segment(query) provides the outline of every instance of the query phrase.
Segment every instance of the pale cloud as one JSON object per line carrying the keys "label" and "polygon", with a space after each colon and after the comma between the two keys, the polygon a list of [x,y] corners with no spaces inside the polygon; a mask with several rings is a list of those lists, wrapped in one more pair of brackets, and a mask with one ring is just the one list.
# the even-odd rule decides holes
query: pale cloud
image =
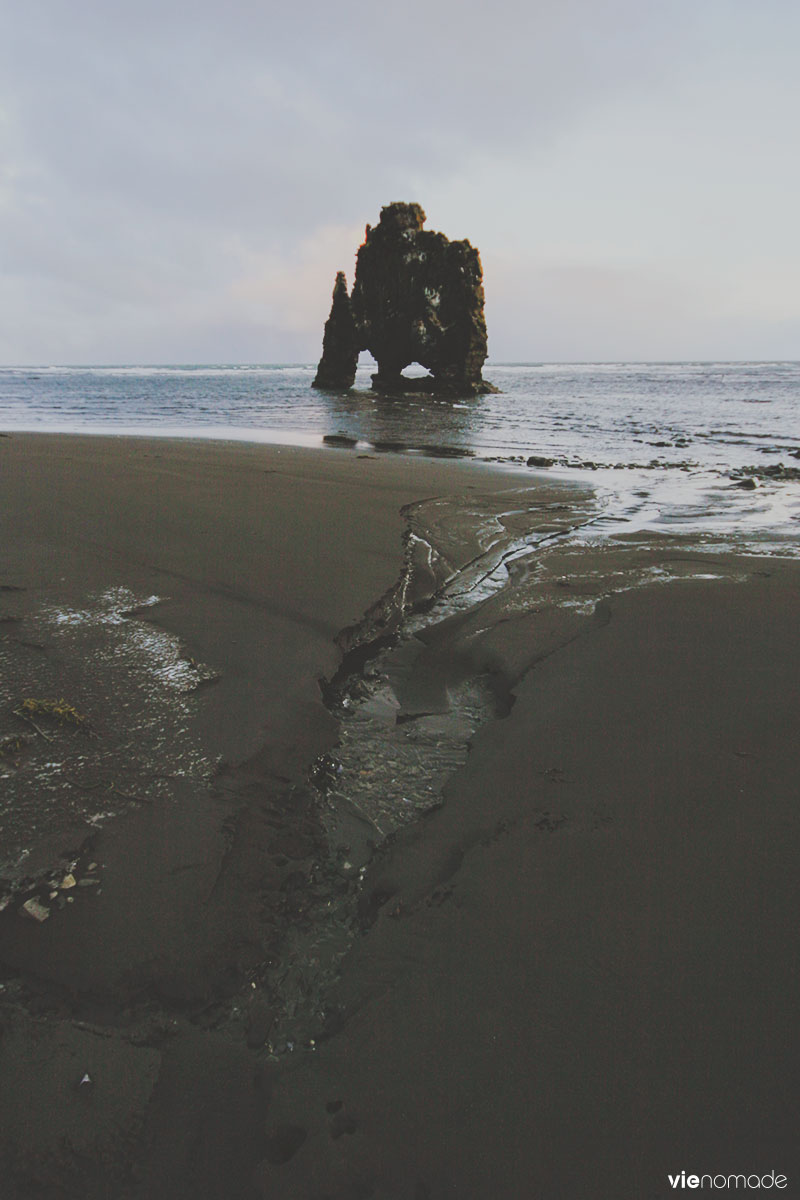
{"label": "pale cloud", "polygon": [[227,296],[233,305],[263,321],[264,325],[302,336],[311,328],[318,332],[321,342],[321,332],[329,311],[335,275],[325,269],[326,263],[339,263],[346,271],[349,287],[353,283],[355,254],[365,231],[354,226],[322,226],[281,255],[275,252],[253,255],[241,239],[231,250],[238,267],[237,275],[228,285]]}
{"label": "pale cloud", "polygon": [[[689,281],[666,273],[657,266],[626,268],[588,264],[556,265],[528,260],[490,259],[486,269],[496,283],[496,299],[486,307],[490,326],[490,355],[498,361],[514,360],[516,345],[528,344],[531,360],[601,360],[687,358],[703,357],[702,342],[709,335],[708,317],[713,297],[699,292]],[[638,354],[630,354],[631,344],[641,348]],[[716,357],[712,348],[705,356]]]}
{"label": "pale cloud", "polygon": [[315,359],[336,269],[351,270],[364,225],[394,199],[418,200],[428,212],[430,226],[479,245],[485,262],[491,350],[512,358],[607,357],[680,356],[706,336],[733,355],[752,313],[752,355],[793,337],[796,308],[788,278],[800,268],[800,243],[794,213],[800,170],[792,150],[799,95],[793,56],[800,20],[783,0],[714,0],[643,6],[640,0],[459,0],[409,0],[402,12],[362,0],[277,6],[257,0],[162,0],[121,7],[99,0],[34,0],[16,9],[0,49],[0,362]]}

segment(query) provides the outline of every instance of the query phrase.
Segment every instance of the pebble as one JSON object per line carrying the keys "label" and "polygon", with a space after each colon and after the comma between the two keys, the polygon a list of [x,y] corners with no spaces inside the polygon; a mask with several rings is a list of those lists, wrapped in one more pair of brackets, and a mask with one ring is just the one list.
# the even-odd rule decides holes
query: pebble
{"label": "pebble", "polygon": [[27,916],[41,923],[49,917],[50,913],[50,909],[39,901],[35,896],[25,902],[19,910],[21,915]]}

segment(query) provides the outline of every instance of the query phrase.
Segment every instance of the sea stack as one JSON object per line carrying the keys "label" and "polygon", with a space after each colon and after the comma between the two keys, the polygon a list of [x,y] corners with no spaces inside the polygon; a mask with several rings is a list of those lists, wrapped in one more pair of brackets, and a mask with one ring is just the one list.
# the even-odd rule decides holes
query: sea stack
{"label": "sea stack", "polygon": [[325,325],[323,339],[323,351],[312,386],[321,389],[348,389],[353,386],[359,353],[350,297],[347,291],[345,272],[338,271],[333,291],[331,311]]}
{"label": "sea stack", "polygon": [[[379,367],[372,379],[374,389],[392,393],[423,391],[448,395],[473,395],[497,390],[481,377],[488,350],[480,254],[467,240],[450,241],[444,234],[423,229],[426,216],[419,204],[395,202],[382,209],[377,227],[367,226],[365,240],[359,250],[352,296],[348,296],[344,272],[337,273],[332,308],[324,332],[323,351],[313,387],[345,390],[352,387],[359,351],[369,350]],[[428,369],[430,375],[409,380],[401,372],[414,362]]]}

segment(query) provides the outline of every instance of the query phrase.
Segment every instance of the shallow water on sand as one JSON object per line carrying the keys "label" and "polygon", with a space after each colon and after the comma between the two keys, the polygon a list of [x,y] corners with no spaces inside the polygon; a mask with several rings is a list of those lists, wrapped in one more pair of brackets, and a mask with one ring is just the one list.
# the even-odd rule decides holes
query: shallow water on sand
{"label": "shallow water on sand", "polygon": [[[214,672],[185,655],[178,639],[148,620],[148,614],[158,608],[159,596],[137,597],[126,588],[118,587],[88,597],[81,608],[68,607],[48,598],[23,620],[13,616],[13,594],[2,611],[10,634],[0,641],[0,751],[0,848],[0,909],[4,902],[3,882],[12,886],[39,868],[31,848],[63,840],[66,831],[73,830],[76,847],[83,837],[132,804],[167,794],[175,779],[205,780],[215,769],[192,727],[196,690],[215,679]],[[63,700],[69,706],[63,719],[48,710]],[[45,848],[41,859],[45,866],[50,861]],[[79,697],[80,710],[71,702]]]}

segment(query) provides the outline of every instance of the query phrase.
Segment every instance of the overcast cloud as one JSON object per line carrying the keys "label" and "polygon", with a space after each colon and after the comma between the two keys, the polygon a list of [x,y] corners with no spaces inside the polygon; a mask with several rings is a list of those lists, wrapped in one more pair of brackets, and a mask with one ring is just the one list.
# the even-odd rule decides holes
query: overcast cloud
{"label": "overcast cloud", "polygon": [[336,269],[351,270],[363,229],[391,199],[418,200],[428,212],[429,227],[472,240],[483,253],[491,356],[498,360],[800,357],[800,237],[796,228],[799,16],[792,0],[643,3],[639,0],[407,0],[401,8],[365,3],[141,2],[125,7],[92,0],[28,0],[25,6],[6,4],[0,40],[0,359],[3,363],[292,361],[316,359]]}

